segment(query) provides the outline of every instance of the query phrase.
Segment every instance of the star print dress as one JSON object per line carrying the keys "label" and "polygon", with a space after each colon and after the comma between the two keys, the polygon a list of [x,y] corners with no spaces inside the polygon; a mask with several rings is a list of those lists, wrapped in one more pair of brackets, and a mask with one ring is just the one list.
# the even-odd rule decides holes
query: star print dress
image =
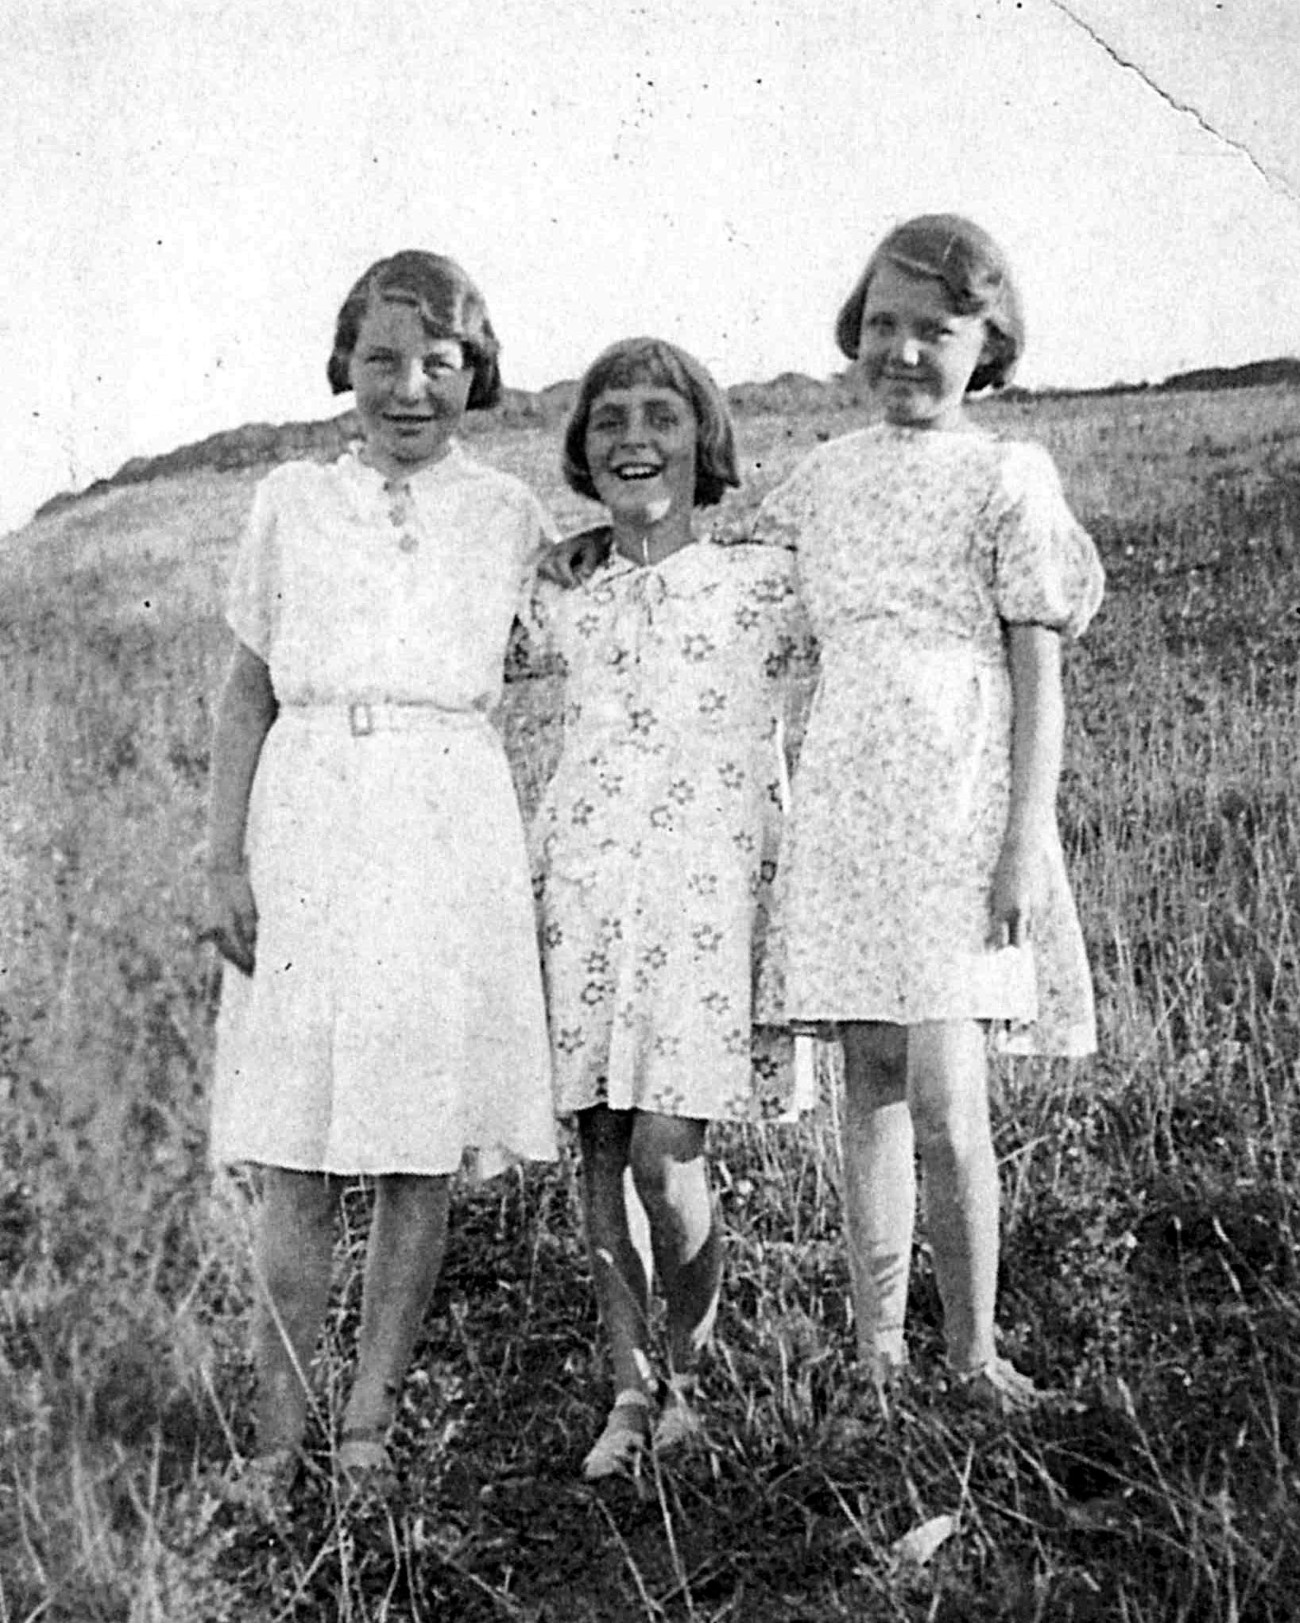
{"label": "star print dress", "polygon": [[1054,827],[1045,863],[1046,903],[1027,947],[991,947],[990,888],[1009,812],[1012,700],[1005,627],[1024,622],[1079,635],[1100,603],[1103,574],[1092,543],[1068,510],[1053,463],[1042,448],[973,432],[916,431],[880,425],[819,447],[766,499],[755,520],[758,536],[798,547],[798,582],[821,648],[820,679],[799,761],[782,855],[777,914],[763,973],[761,1008],[769,1017],[811,1022],[878,1021],[902,1024],[972,1016],[992,1022],[1008,1052],[1079,1055],[1095,1047],[1093,1000],[1085,948]]}
{"label": "star print dress", "polygon": [[711,1120],[754,1119],[783,1113],[793,1084],[789,1036],[753,1031],[755,974],[769,915],[782,812],[782,724],[791,676],[810,655],[807,628],[793,584],[794,557],[785,549],[700,541],[647,568],[613,554],[583,586],[570,592],[541,581],[527,623],[530,661],[558,657],[565,672],[562,756],[529,834],[559,1112],[599,1105]]}
{"label": "star print dress", "polygon": [[486,1174],[513,1158],[549,1159],[555,1152],[548,1046],[523,829],[502,744],[487,714],[499,696],[507,638],[531,584],[531,558],[551,524],[526,487],[471,460],[455,446],[396,494],[355,454],[329,466],[294,462],[271,473],[259,487],[230,588],[228,618],[237,638],[267,663],[280,710],[261,753],[251,800],[247,845],[259,920],[256,970],[251,980],[228,968],[224,977],[212,1114],[212,1158],[342,1174],[447,1173],[465,1162]]}

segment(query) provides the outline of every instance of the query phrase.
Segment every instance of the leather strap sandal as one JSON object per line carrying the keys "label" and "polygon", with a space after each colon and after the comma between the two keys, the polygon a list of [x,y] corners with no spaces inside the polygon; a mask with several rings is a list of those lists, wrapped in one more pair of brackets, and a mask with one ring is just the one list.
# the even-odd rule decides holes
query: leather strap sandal
{"label": "leather strap sandal", "polygon": [[387,1446],[388,1426],[345,1428],[340,1438],[336,1454],[337,1469],[349,1499],[362,1495],[385,1497],[392,1489],[396,1479],[395,1469]]}
{"label": "leather strap sandal", "polygon": [[697,1384],[694,1377],[672,1376],[667,1383],[667,1395],[652,1434],[652,1446],[656,1452],[662,1454],[685,1445],[702,1432],[703,1424],[696,1405]]}
{"label": "leather strap sandal", "polygon": [[634,1476],[649,1441],[651,1400],[647,1394],[637,1389],[625,1389],[617,1394],[602,1433],[585,1458],[582,1469],[584,1480],[595,1481],[615,1476]]}

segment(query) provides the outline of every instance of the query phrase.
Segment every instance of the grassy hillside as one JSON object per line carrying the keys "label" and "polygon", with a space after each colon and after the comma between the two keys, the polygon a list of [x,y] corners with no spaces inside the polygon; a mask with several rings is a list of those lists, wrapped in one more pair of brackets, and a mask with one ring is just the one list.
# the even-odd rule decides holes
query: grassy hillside
{"label": "grassy hillside", "polygon": [[[574,1479],[608,1395],[576,1219],[572,1166],[515,1177],[458,1196],[448,1263],[400,1418],[401,1490],[386,1514],[345,1518],[322,1476],[285,1523],[269,1529],[220,1505],[210,1475],[249,1441],[247,1194],[236,1180],[214,1184],[204,1167],[205,1102],[217,973],[194,939],[211,705],[227,649],[218,598],[256,475],[199,471],[98,493],[39,520],[0,546],[0,1523],[0,1620],[669,1618],[1252,1621],[1293,1617],[1300,1588],[1300,1282],[1297,1278],[1297,1090],[1300,1085],[1300,423],[1288,390],[991,404],[985,419],[1047,443],[1103,552],[1111,588],[1097,627],[1068,657],[1069,745],[1061,812],[1100,998],[1103,1053],[1085,1068],[1024,1065],[1001,1076],[996,1130],[1006,1195],[1003,1319],[1017,1358],[1072,1399],[1067,1411],[1012,1425],[966,1412],[943,1386],[938,1317],[924,1245],[917,1255],[916,1377],[888,1415],[877,1410],[853,1372],[830,1121],[717,1138],[730,1271],[708,1391],[710,1446],[635,1490],[589,1494]],[[716,517],[731,532],[804,449],[859,419],[834,411],[741,422],[748,485]],[[567,524],[589,512],[559,484],[553,434],[500,426],[476,435],[477,452],[533,484]],[[340,1247],[321,1424],[333,1421],[355,1323],[364,1189]],[[537,795],[553,735],[544,687],[513,688],[502,719],[524,801]],[[958,1517],[957,1533],[920,1569],[890,1551],[900,1534],[939,1513]]]}

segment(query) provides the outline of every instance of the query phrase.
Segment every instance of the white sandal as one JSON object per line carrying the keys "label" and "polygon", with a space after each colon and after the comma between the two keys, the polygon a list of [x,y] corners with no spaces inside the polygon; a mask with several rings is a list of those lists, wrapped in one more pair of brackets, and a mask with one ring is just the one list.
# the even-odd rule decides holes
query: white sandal
{"label": "white sandal", "polygon": [[627,1476],[635,1474],[648,1442],[651,1401],[648,1395],[638,1389],[626,1389],[617,1393],[602,1432],[582,1463],[582,1474],[585,1480],[596,1481],[615,1476]]}
{"label": "white sandal", "polygon": [[969,1400],[1004,1415],[1028,1413],[1051,1399],[1050,1395],[1037,1388],[1032,1381],[1005,1358],[995,1355],[984,1363],[968,1370],[958,1372],[957,1377],[960,1389]]}
{"label": "white sandal", "polygon": [[694,1377],[676,1376],[668,1381],[668,1394],[652,1433],[652,1446],[657,1453],[666,1453],[691,1441],[703,1431],[703,1423],[695,1405],[696,1381]]}

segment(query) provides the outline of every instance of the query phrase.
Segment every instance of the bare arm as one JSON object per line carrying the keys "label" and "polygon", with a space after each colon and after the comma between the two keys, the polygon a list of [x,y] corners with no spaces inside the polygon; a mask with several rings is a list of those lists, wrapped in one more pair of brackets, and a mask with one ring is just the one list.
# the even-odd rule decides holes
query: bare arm
{"label": "bare arm", "polygon": [[255,956],[257,912],[247,871],[245,836],[250,795],[263,744],[278,711],[268,668],[260,657],[240,643],[233,656],[220,699],[212,752],[208,823],[209,935],[223,956],[246,974],[252,974]]}
{"label": "bare arm", "polygon": [[1013,709],[1010,796],[1006,829],[992,885],[991,910],[995,945],[1021,945],[1030,935],[1035,906],[1040,900],[1044,853],[1053,828],[1062,755],[1064,725],[1059,632],[1037,624],[1015,624],[1007,628]]}

